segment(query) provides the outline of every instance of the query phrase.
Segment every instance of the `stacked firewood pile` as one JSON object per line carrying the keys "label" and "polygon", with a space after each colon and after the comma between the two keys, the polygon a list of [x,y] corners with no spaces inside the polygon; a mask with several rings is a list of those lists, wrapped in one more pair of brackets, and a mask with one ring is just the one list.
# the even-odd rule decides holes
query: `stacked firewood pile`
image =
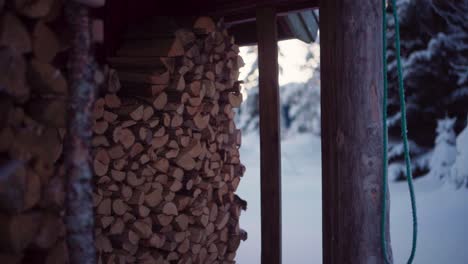
{"label": "stacked firewood pile", "polygon": [[[32,1],[12,0],[0,2],[0,159],[0,263],[10,264],[19,263],[36,263],[57,264],[68,263],[68,253],[65,240],[66,230],[64,222],[65,182],[63,144],[66,131],[66,108],[69,86],[66,76],[70,34],[64,13],[64,0],[38,0]],[[96,41],[102,41],[102,23],[97,22],[93,32]],[[96,81],[105,79],[102,71],[96,70]]]}
{"label": "stacked firewood pile", "polygon": [[211,19],[203,17],[198,19],[189,27],[169,33],[130,29],[115,57],[107,58],[111,66],[108,92],[97,100],[94,109],[93,162],[96,186],[94,201],[96,220],[96,245],[101,263],[233,263],[240,241],[246,239],[246,233],[239,228],[240,211],[247,206],[235,193],[245,169],[239,160],[240,132],[235,126],[233,108],[239,107],[242,100],[238,78],[239,68],[243,66],[238,47],[226,31],[215,25]]}
{"label": "stacked firewood pile", "polygon": [[64,223],[61,218],[64,199],[63,183],[64,177],[62,162],[62,143],[65,132],[65,105],[68,89],[65,73],[67,47],[66,36],[58,34],[62,8],[61,1],[40,1],[0,1],[0,140],[0,263],[67,263],[67,254]]}

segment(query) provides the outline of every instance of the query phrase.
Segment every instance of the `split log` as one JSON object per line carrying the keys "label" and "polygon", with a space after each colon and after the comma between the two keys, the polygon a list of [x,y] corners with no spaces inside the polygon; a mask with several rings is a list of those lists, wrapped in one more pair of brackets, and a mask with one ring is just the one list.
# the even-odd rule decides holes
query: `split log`
{"label": "split log", "polygon": [[52,7],[54,0],[38,0],[36,1],[14,1],[16,11],[21,14],[30,18],[39,18],[44,17],[49,14],[50,11]]}
{"label": "split log", "polygon": [[46,264],[63,263],[69,263],[69,252],[66,244],[64,240],[58,243],[50,250],[45,262]]}
{"label": "split log", "polygon": [[193,28],[200,31],[201,30],[205,33],[211,33],[216,31],[216,26],[213,20],[209,17],[201,17],[197,18],[193,25]]}
{"label": "split log", "polygon": [[112,93],[116,93],[120,90],[121,86],[120,80],[118,76],[117,71],[114,69],[109,69],[107,75],[107,88],[108,92]]}
{"label": "split log", "polygon": [[24,210],[30,209],[37,205],[39,202],[41,198],[41,190],[42,192],[41,186],[42,188],[41,183],[39,175],[32,170],[28,170],[27,172],[26,179],[26,183],[24,197]]}
{"label": "split log", "polygon": [[59,135],[57,129],[52,128],[48,127],[43,129],[40,133],[24,129],[19,129],[15,130],[15,137],[10,146],[9,153],[12,158],[23,159],[29,159],[33,157],[41,157],[45,162],[49,162],[54,163],[60,156],[62,150],[62,146]]}
{"label": "split log", "polygon": [[21,53],[29,53],[32,49],[31,38],[24,24],[13,14],[9,12],[2,13],[0,20],[0,46],[8,46],[12,48]]}
{"label": "split log", "polygon": [[65,235],[65,227],[63,222],[58,215],[50,213],[45,213],[42,218],[42,222],[39,228],[37,235],[34,240],[34,246],[43,249],[48,249],[53,247],[59,239]]}
{"label": "split log", "polygon": [[[16,47],[10,47],[6,46],[4,47],[0,47],[0,70],[3,72],[0,76],[0,90],[10,95],[14,98],[21,102],[26,101],[28,98],[30,93],[28,84],[26,82],[26,63],[23,57],[17,52]],[[9,41],[8,39],[5,41]]]}
{"label": "split log", "polygon": [[34,100],[30,101],[27,107],[29,114],[36,120],[52,127],[59,128],[66,128],[66,117],[67,101],[63,98],[37,98]]}
{"label": "split log", "polygon": [[31,213],[27,213],[14,215],[0,215],[0,246],[2,250],[7,251],[13,253],[21,253],[34,239],[39,230],[39,228],[42,218],[41,214],[36,212]]}
{"label": "split log", "polygon": [[[49,63],[53,60],[57,53],[61,51],[62,47],[62,44],[57,35],[51,30],[46,26],[44,22],[41,21],[36,24],[32,35],[33,51],[35,58],[42,62]],[[42,0],[43,2],[47,0]]]}
{"label": "split log", "polygon": [[26,170],[23,162],[17,160],[11,161],[2,161],[0,165],[1,170],[0,185],[0,208],[4,211],[14,213],[19,212],[24,210],[25,205],[26,178]]}

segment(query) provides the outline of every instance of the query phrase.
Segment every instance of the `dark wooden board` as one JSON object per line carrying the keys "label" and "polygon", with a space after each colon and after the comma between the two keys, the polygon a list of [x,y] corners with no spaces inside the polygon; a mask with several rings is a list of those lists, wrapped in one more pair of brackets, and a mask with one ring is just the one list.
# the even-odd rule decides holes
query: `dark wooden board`
{"label": "dark wooden board", "polygon": [[258,50],[259,82],[260,142],[261,166],[261,227],[262,245],[261,260],[262,264],[281,264],[281,247],[282,243],[281,238],[281,170],[279,107],[278,62],[277,31],[276,16],[274,8],[262,8],[257,10],[257,28]]}

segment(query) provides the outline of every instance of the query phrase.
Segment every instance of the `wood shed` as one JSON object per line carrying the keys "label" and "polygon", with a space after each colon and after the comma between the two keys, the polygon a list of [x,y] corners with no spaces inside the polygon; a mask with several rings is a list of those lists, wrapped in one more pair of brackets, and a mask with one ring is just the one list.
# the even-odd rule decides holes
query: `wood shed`
{"label": "wood shed", "polygon": [[239,71],[243,63],[238,54],[239,46],[257,44],[259,53],[259,89],[261,168],[261,263],[266,264],[281,263],[281,180],[281,156],[279,123],[278,40],[296,38],[306,42],[315,41],[320,23],[323,205],[323,263],[384,263],[380,241],[380,208],[382,177],[382,112],[381,1],[249,0],[230,1],[224,0],[180,1],[176,3],[145,0],[77,1],[1,1],[0,58],[5,74],[1,81],[2,118],[0,148],[2,168],[0,231],[1,263],[92,263],[95,259],[101,263],[235,263],[236,249],[248,235],[239,225],[240,213],[248,204],[234,193],[245,169],[238,151],[242,135],[233,122],[233,108],[239,107],[242,101]]}

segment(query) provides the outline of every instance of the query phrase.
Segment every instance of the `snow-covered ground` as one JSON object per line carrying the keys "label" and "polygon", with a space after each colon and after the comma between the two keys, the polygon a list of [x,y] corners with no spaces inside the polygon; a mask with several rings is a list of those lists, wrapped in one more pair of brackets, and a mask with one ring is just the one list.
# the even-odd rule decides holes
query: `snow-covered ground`
{"label": "snow-covered ground", "polygon": [[[282,141],[283,241],[283,264],[302,264],[321,263],[322,259],[321,230],[321,179],[320,138],[309,134],[304,134]],[[424,180],[415,180],[419,221],[419,237],[416,258],[414,263],[435,264],[447,263],[456,264],[468,264],[468,190],[463,188],[459,190],[455,190],[449,187],[437,187]],[[242,198],[248,200],[248,210],[241,215],[241,227],[247,231],[249,235],[248,240],[242,243],[237,253],[237,262],[241,264],[255,264],[260,263],[260,217],[259,144],[258,135],[252,133],[243,137],[243,142],[241,150],[241,159],[247,169],[246,173],[241,182],[238,193]],[[390,183],[391,197],[391,237],[395,263],[405,263],[410,250],[411,240],[411,214],[406,183]]]}

